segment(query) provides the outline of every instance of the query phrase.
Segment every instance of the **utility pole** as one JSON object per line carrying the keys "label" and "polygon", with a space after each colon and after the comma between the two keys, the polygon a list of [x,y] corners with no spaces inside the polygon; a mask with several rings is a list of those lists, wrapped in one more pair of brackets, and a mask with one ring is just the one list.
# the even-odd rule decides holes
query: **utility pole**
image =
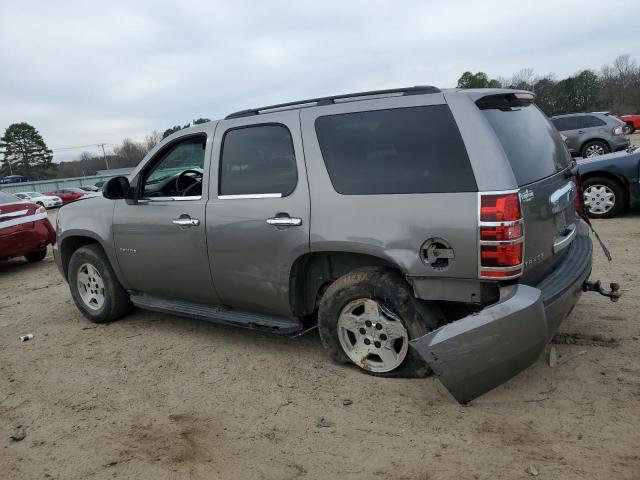
{"label": "utility pole", "polygon": [[103,156],[107,170],[111,169],[109,167],[109,166],[105,150],[105,143],[100,144],[98,145],[102,148],[103,154]]}

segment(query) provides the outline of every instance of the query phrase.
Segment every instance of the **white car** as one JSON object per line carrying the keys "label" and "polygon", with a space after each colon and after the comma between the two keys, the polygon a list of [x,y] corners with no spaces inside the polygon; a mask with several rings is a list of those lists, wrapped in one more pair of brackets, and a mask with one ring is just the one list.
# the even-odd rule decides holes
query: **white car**
{"label": "white car", "polygon": [[18,193],[13,194],[21,199],[30,201],[47,208],[61,207],[63,203],[60,197],[56,196],[45,195],[41,193],[37,192],[22,192]]}

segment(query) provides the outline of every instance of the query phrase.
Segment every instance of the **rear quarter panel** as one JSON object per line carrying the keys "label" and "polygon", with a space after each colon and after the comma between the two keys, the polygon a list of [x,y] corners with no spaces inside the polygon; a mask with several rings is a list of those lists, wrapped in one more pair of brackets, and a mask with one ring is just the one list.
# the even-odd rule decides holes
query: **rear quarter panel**
{"label": "rear quarter panel", "polygon": [[[363,195],[343,195],[336,192],[329,177],[315,132],[315,120],[320,116],[325,115],[382,109],[444,104],[443,94],[388,98],[370,102],[339,104],[300,111],[301,123],[311,199],[311,219],[310,248],[311,252],[332,251],[362,253],[378,257],[398,266],[406,276],[436,276],[460,278],[477,278],[477,192],[451,193]],[[455,253],[455,258],[445,270],[437,271],[423,262],[420,256],[421,246],[428,238],[441,238],[449,242]]]}

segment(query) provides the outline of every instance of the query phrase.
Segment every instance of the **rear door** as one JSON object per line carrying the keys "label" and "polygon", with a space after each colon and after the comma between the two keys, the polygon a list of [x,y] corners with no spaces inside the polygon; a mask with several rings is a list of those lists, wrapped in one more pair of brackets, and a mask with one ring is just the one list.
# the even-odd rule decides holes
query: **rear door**
{"label": "rear door", "polygon": [[297,258],[309,251],[310,203],[298,112],[290,111],[271,115],[267,114],[226,120],[219,123],[214,139],[210,199],[206,207],[207,229],[207,242],[213,277],[222,302],[238,309],[290,316],[289,282],[292,265]]}
{"label": "rear door", "polygon": [[491,108],[491,103],[487,103],[480,108],[495,132],[510,163],[520,191],[525,231],[525,258],[524,283],[536,283],[557,265],[562,259],[575,234],[575,216],[574,201],[576,193],[576,183],[570,168],[571,159],[562,139],[542,112],[534,104],[507,109]]}

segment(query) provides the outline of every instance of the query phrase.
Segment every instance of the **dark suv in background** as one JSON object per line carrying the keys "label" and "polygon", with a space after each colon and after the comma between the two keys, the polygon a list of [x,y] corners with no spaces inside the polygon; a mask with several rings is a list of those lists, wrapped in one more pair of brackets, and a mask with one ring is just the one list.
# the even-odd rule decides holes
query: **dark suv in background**
{"label": "dark suv in background", "polygon": [[624,134],[624,123],[615,117],[602,113],[573,113],[553,116],[550,119],[556,127],[566,138],[566,144],[572,155],[586,157],[590,157],[626,149],[630,144],[630,140]]}

